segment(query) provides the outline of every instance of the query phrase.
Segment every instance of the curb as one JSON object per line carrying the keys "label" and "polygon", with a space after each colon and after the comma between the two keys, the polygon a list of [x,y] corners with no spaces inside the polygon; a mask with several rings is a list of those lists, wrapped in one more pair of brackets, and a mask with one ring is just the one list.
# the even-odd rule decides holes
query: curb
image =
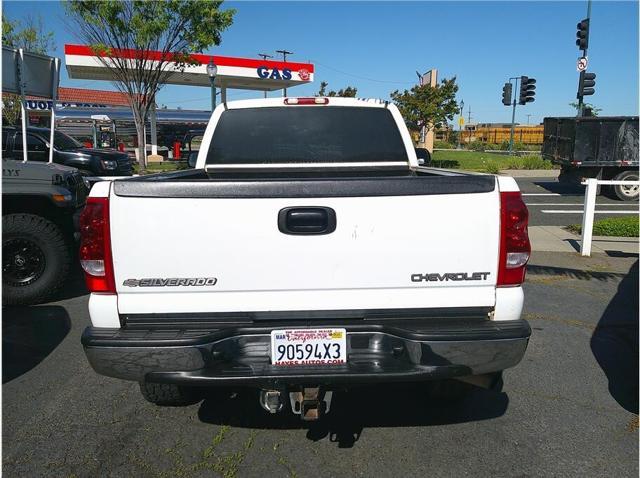
{"label": "curb", "polygon": [[561,170],[501,170],[498,174],[518,178],[527,178],[531,177],[536,178],[557,178]]}
{"label": "curb", "polygon": [[[532,251],[544,252],[579,253],[581,237],[570,232],[560,226],[531,226],[528,228]],[[611,236],[594,236],[592,239],[592,252],[599,253],[633,255],[638,255],[639,249],[639,239],[635,238]]]}

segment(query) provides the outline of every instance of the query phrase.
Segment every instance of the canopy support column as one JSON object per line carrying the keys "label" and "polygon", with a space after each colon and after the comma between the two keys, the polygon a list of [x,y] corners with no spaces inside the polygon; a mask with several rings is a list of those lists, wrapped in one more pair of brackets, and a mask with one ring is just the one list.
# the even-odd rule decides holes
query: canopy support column
{"label": "canopy support column", "polygon": [[156,115],[156,111],[155,98],[151,107],[150,115],[151,151],[152,156],[158,154],[157,138]]}

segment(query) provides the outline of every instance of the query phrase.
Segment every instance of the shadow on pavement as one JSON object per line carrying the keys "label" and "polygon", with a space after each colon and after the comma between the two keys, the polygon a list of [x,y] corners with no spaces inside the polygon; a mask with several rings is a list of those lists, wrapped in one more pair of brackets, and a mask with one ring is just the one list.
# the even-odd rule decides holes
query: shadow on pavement
{"label": "shadow on pavement", "polygon": [[89,294],[86,285],[82,270],[77,259],[72,264],[68,277],[61,291],[53,300],[56,301],[75,298]]}
{"label": "shadow on pavement", "polygon": [[70,321],[66,308],[59,306],[34,306],[30,307],[3,307],[2,328],[2,383],[6,383],[20,376],[35,367],[59,345],[68,333],[70,329]]}
{"label": "shadow on pavement", "polygon": [[557,182],[559,181],[537,181],[533,183],[551,193],[556,193],[560,194],[564,196],[584,196],[584,191],[585,187],[583,186]]}
{"label": "shadow on pavement", "polygon": [[[605,250],[606,255],[610,257],[619,257],[624,258],[639,257],[640,255],[639,253],[632,253],[619,251],[609,250]],[[636,241],[631,241],[634,242],[638,242]]]}
{"label": "shadow on pavement", "polygon": [[624,408],[629,411],[638,414],[638,388],[639,361],[638,292],[639,283],[638,276],[638,262],[637,260],[626,276],[620,283],[616,294],[608,305],[599,321],[591,339],[591,349],[598,363],[607,377],[609,384],[609,391],[613,398]]}
{"label": "shadow on pavement", "polygon": [[[605,250],[605,254],[610,257],[617,257],[626,258],[637,257],[640,255],[637,253],[632,253],[620,251],[610,250]],[[563,242],[567,242],[578,254],[580,252],[581,246],[580,242],[576,239],[563,239]],[[637,244],[638,241],[634,239],[626,241],[617,240],[615,244]],[[603,243],[611,242],[604,240],[593,240],[591,245],[603,247],[600,245]]]}
{"label": "shadow on pavement", "polygon": [[507,394],[476,388],[465,398],[454,402],[436,400],[428,396],[428,384],[390,384],[386,386],[364,386],[334,393],[330,412],[316,422],[303,422],[298,415],[291,413],[288,402],[280,413],[271,415],[261,408],[258,402],[258,391],[248,389],[236,394],[217,389],[211,390],[199,408],[199,417],[202,422],[214,424],[225,424],[237,427],[268,429],[306,429],[308,440],[317,441],[327,437],[341,448],[352,448],[366,428],[409,426],[426,426],[452,424],[491,419],[502,416],[508,407],[509,400]]}
{"label": "shadow on pavement", "polygon": [[624,273],[608,272],[592,271],[550,266],[535,265],[531,264],[527,266],[527,274],[539,275],[560,276],[568,278],[582,280],[591,280],[593,279],[606,282],[611,280],[623,278],[628,275]]}

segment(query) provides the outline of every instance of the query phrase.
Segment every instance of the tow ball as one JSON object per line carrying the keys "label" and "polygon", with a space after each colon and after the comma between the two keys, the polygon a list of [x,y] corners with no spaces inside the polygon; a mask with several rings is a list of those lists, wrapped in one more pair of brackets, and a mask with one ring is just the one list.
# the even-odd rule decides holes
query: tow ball
{"label": "tow ball", "polygon": [[[329,412],[332,398],[332,391],[323,391],[318,387],[304,387],[299,390],[288,392],[292,413],[300,415],[302,420],[307,421],[312,421],[317,420],[323,415]],[[268,412],[274,414],[282,410],[283,406],[282,396],[287,393],[276,390],[261,390],[260,395],[260,405]]]}

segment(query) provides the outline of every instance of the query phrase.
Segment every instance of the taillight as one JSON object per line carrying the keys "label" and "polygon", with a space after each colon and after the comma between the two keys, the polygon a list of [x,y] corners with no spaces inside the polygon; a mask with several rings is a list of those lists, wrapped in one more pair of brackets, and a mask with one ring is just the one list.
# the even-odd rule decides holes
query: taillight
{"label": "taillight", "polygon": [[80,261],[85,274],[86,285],[90,292],[105,293],[115,293],[115,282],[111,250],[109,216],[109,205],[108,198],[96,197],[89,197],[86,205],[80,217],[80,231],[81,235],[80,254]]}
{"label": "taillight", "polygon": [[528,211],[520,192],[501,192],[500,245],[497,286],[509,286],[520,285],[525,281],[526,265],[529,259],[531,250],[527,229],[528,223]]}
{"label": "taillight", "polygon": [[316,97],[312,98],[286,98],[284,101],[285,105],[325,105],[329,103],[329,99],[325,97]]}

